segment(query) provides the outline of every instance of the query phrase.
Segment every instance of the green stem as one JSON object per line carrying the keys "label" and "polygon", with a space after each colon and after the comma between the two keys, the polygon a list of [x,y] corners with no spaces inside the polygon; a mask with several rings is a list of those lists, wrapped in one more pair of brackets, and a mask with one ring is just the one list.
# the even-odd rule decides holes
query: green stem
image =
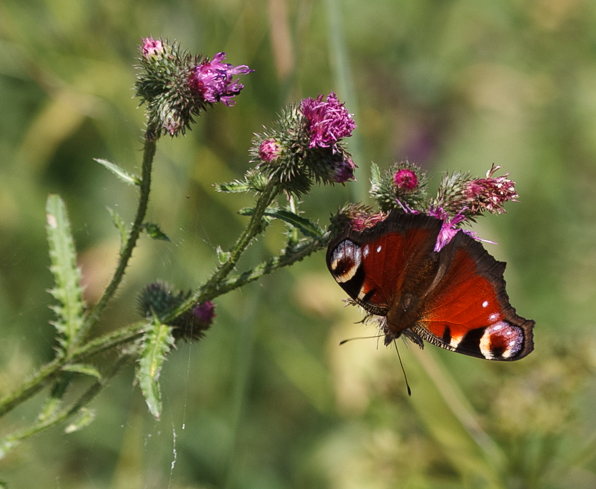
{"label": "green stem", "polygon": [[123,354],[107,373],[102,378],[95,381],[74,404],[69,407],[59,411],[53,415],[45,419],[41,419],[32,426],[5,437],[0,443],[0,457],[21,441],[30,437],[46,429],[56,425],[69,418],[77,413],[94,399],[108,382],[129,359],[132,355]]}
{"label": "green stem", "polygon": [[[267,208],[271,203],[279,191],[278,182],[272,179],[267,184],[258,199],[250,222],[236,242],[229,255],[226,261],[202,287],[194,294],[177,308],[159,319],[166,324],[171,321],[198,302],[203,302],[219,295],[216,291],[218,286],[229,274],[234,268],[242,254],[251,242],[254,237],[262,231],[262,218]],[[204,299],[205,295],[209,298]]]}
{"label": "green stem", "polygon": [[139,203],[137,209],[136,215],[125,246],[120,255],[119,263],[110,283],[99,301],[87,316],[84,324],[72,345],[78,346],[92,327],[96,324],[104,310],[119,286],[121,282],[141,232],[147,209],[149,198],[151,179],[152,164],[156,150],[156,140],[149,138],[147,134],[145,138]]}

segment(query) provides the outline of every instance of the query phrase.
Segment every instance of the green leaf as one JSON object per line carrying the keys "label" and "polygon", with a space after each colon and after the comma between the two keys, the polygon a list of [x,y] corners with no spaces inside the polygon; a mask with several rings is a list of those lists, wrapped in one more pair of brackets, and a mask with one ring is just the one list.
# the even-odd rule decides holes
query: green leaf
{"label": "green leaf", "polygon": [[224,252],[220,246],[218,246],[216,250],[218,260],[221,265],[223,265],[229,258],[231,254],[230,252]]}
{"label": "green leaf", "polygon": [[150,412],[155,418],[159,419],[162,408],[159,380],[160,375],[166,355],[169,351],[174,343],[174,339],[171,333],[171,327],[160,323],[158,319],[154,318],[151,324],[148,326],[143,343],[136,376]]}
{"label": "green leaf", "polygon": [[113,173],[126,183],[130,185],[140,186],[141,180],[138,176],[130,173],[119,166],[106,160],[102,159],[93,159],[102,165]]}
{"label": "green leaf", "polygon": [[220,192],[233,193],[240,193],[249,191],[253,189],[252,185],[248,181],[244,181],[234,180],[236,181],[226,183],[214,184],[216,191]]}
{"label": "green leaf", "polygon": [[80,286],[81,274],[76,265],[75,247],[64,202],[56,195],[50,195],[46,204],[47,222],[47,229],[51,262],[50,269],[54,276],[56,286],[50,292],[60,303],[52,307],[57,316],[57,321],[53,322],[61,336],[60,341],[64,349],[68,350],[83,325],[83,316],[84,304],[82,300],[82,290]]}
{"label": "green leaf", "polygon": [[371,163],[371,187],[379,186],[381,182],[382,179],[381,174],[379,167],[375,163]]}
{"label": "green leaf", "polygon": [[[308,219],[300,216],[290,211],[282,210],[275,208],[267,208],[264,213],[264,217],[279,219],[298,229],[307,237],[317,238],[323,236],[324,232],[319,226]],[[244,208],[239,211],[240,215],[250,216],[254,214],[254,208]]]}
{"label": "green leaf", "polygon": [[150,222],[146,222],[143,226],[148,235],[153,239],[158,240],[162,240],[170,242],[169,237],[160,229],[158,225]]}
{"label": "green leaf", "polygon": [[91,409],[83,407],[79,412],[75,418],[64,430],[64,434],[69,434],[80,430],[89,425],[95,418],[95,411]]}
{"label": "green leaf", "polygon": [[111,217],[114,224],[120,233],[121,246],[121,250],[125,248],[128,241],[128,232],[120,215],[115,211],[108,207],[108,211]]}
{"label": "green leaf", "polygon": [[72,365],[67,365],[61,368],[64,371],[78,373],[96,378],[101,380],[102,377],[99,371],[95,367],[91,365],[81,364],[70,364]]}

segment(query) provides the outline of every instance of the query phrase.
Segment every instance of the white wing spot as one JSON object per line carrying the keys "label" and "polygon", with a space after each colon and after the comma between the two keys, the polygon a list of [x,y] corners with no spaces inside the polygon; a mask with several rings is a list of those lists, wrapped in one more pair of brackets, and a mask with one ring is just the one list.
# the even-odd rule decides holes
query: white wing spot
{"label": "white wing spot", "polygon": [[492,322],[490,323],[497,321],[499,319],[499,315],[497,313],[493,313],[489,315],[489,322]]}
{"label": "white wing spot", "polygon": [[482,307],[485,308],[489,305],[489,302],[488,301],[484,301],[482,304]]}
{"label": "white wing spot", "polygon": [[363,250],[363,255],[364,257],[368,256],[369,252],[369,245],[366,245]]}
{"label": "white wing spot", "polygon": [[376,250],[377,254],[378,253],[381,251],[382,247],[383,246],[379,245]]}

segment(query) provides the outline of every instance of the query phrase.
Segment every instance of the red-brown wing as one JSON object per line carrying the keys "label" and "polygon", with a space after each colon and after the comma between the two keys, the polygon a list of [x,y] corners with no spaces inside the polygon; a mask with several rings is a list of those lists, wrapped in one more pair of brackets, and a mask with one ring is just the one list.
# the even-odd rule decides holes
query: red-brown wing
{"label": "red-brown wing", "polygon": [[373,227],[357,233],[349,228],[330,242],[327,254],[327,265],[334,278],[353,300],[373,314],[386,315],[390,306],[399,298],[405,285],[409,289],[420,275],[420,270],[428,260],[433,251],[437,236],[441,227],[441,221],[423,215],[405,215],[392,211],[386,219]]}
{"label": "red-brown wing", "polygon": [[439,252],[439,269],[435,280],[427,293],[421,313],[421,318],[413,330],[427,341],[441,347],[468,355],[494,360],[516,360],[524,357],[533,350],[533,340],[532,329],[535,321],[525,319],[517,315],[507,296],[503,274],[506,263],[499,262],[486,252],[481,244],[460,231],[446,247]]}

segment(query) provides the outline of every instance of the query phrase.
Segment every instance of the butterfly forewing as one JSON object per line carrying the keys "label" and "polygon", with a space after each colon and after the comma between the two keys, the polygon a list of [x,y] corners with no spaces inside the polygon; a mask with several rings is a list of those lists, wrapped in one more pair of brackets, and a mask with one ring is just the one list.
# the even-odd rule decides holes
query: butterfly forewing
{"label": "butterfly forewing", "polygon": [[387,219],[373,227],[360,232],[347,230],[332,241],[329,246],[327,256],[327,263],[330,271],[341,287],[358,303],[373,314],[386,315],[391,304],[400,298],[405,284],[412,284],[420,274],[420,269],[428,259],[440,228],[440,221],[421,215],[400,216],[392,212]]}

